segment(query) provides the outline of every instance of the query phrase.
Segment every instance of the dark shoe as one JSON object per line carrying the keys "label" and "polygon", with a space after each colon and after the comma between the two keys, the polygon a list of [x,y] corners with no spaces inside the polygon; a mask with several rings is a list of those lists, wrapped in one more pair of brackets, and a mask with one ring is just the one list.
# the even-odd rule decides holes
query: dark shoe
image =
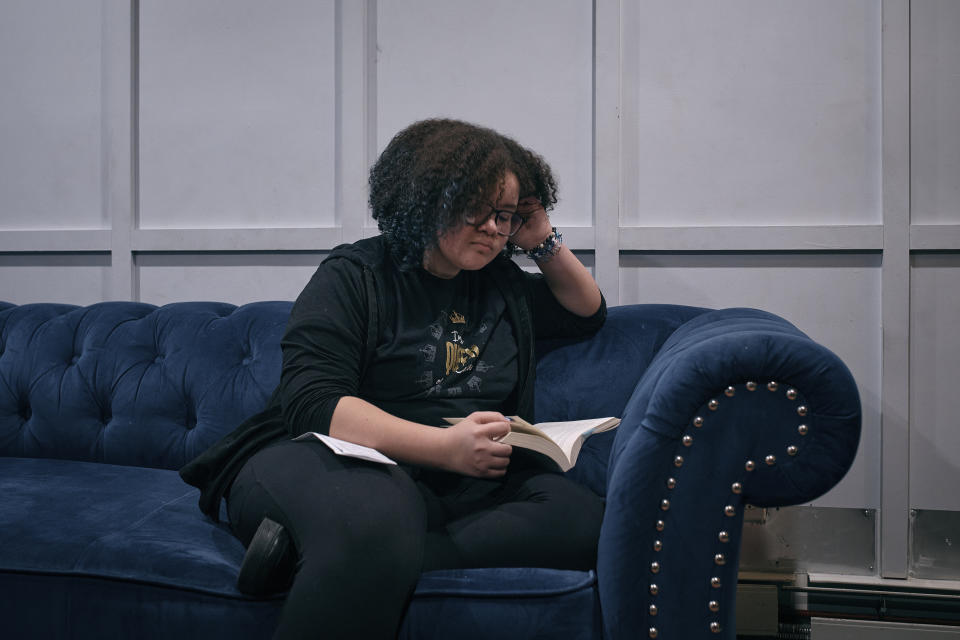
{"label": "dark shoe", "polygon": [[285,591],[291,586],[296,562],[296,554],[289,535],[281,524],[264,517],[248,547],[237,580],[237,588],[244,594],[258,596]]}

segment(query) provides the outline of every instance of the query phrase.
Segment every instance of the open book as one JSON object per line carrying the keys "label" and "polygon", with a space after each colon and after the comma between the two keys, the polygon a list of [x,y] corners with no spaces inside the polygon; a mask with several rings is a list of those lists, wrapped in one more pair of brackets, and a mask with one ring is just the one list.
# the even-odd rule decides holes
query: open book
{"label": "open book", "polygon": [[[620,418],[610,417],[572,421],[552,422],[545,422],[532,425],[518,416],[510,416],[511,431],[499,441],[513,446],[531,450],[546,456],[558,465],[562,471],[567,471],[574,466],[583,443],[589,436],[616,428],[620,422]],[[445,418],[451,425],[459,422],[464,418]]]}

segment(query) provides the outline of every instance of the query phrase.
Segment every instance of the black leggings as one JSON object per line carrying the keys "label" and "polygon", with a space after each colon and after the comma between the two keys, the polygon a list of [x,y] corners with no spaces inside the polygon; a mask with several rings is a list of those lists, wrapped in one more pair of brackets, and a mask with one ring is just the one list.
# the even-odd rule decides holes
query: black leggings
{"label": "black leggings", "polygon": [[506,477],[496,481],[475,479],[448,473],[418,470],[416,480],[402,467],[367,462],[335,455],[321,443],[284,441],[261,450],[243,465],[227,496],[229,517],[235,534],[247,545],[265,516],[281,523],[290,533],[299,556],[296,575],[282,611],[275,638],[394,638],[420,573],[430,569],[527,566],[586,570],[594,567],[604,502],[596,495],[559,474],[545,472],[523,462],[516,452]]}

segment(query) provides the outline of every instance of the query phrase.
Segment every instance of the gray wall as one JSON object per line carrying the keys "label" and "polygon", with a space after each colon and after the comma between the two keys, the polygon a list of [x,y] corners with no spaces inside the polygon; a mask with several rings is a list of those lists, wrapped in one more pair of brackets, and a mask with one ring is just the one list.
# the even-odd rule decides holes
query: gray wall
{"label": "gray wall", "polygon": [[718,307],[753,306],[782,314],[846,360],[859,383],[864,405],[864,433],[857,462],[842,484],[800,514],[863,511],[869,516],[846,543],[867,550],[868,561],[834,570],[900,579],[910,576],[960,579],[960,556],[943,538],[916,530],[920,522],[941,525],[960,511],[960,429],[956,428],[953,381],[960,378],[960,121],[960,3],[947,0],[690,1],[670,4],[651,0],[281,0],[0,0],[0,298],[13,302],[140,299],[154,304],[206,298],[234,302],[294,298],[326,251],[337,244],[377,233],[365,204],[366,170],[396,130],[421,117],[453,115],[505,130],[550,159],[560,179],[562,200],[553,219],[594,272],[611,303],[664,302]]}

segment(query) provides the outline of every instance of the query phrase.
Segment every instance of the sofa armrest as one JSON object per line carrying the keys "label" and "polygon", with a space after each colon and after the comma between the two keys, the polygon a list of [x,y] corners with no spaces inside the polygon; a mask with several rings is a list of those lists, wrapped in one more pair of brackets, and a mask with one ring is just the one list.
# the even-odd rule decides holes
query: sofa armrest
{"label": "sofa armrest", "polygon": [[600,539],[598,572],[605,625],[610,638],[734,638],[737,571],[744,505],[775,506],[809,502],[837,484],[852,464],[859,440],[861,416],[859,396],[853,377],[838,357],[777,316],[749,308],[707,312],[678,327],[653,359],[628,402],[611,451],[607,481],[607,506]]}

